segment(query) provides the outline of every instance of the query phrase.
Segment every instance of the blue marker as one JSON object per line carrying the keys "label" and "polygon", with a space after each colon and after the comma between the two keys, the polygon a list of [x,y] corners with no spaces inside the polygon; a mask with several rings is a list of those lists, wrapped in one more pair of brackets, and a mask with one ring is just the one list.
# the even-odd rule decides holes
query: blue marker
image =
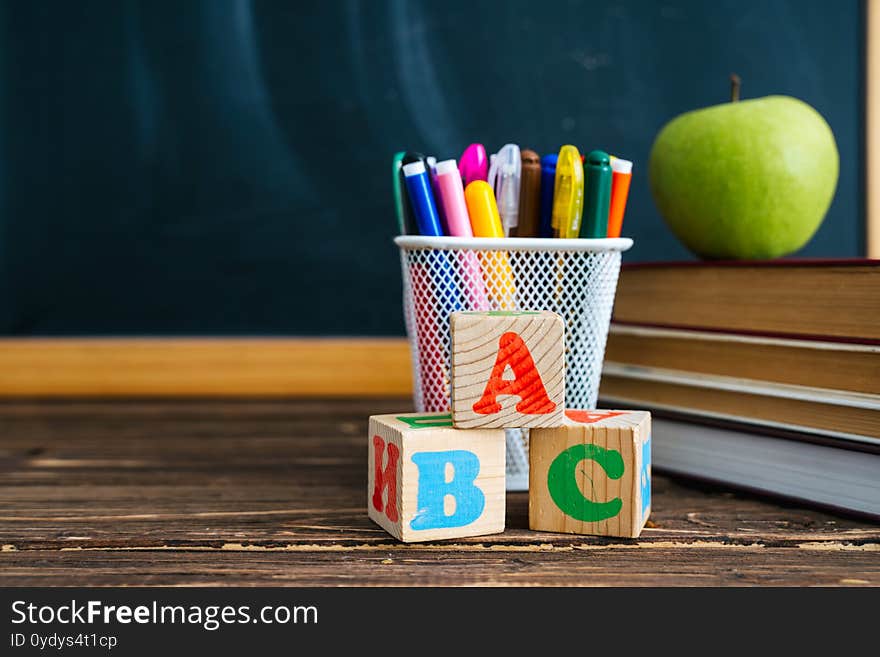
{"label": "blue marker", "polygon": [[417,222],[420,235],[437,237],[443,235],[440,219],[434,199],[429,178],[424,162],[418,161],[402,165],[408,193]]}
{"label": "blue marker", "polygon": [[[417,161],[402,165],[409,197],[417,220],[419,235],[437,237],[444,235],[431,187],[429,176],[424,162]],[[459,286],[456,280],[453,260],[458,257],[456,252],[439,250],[435,253],[437,270],[433,284],[445,300],[444,305],[440,310],[441,314],[460,310],[462,306]]]}
{"label": "blue marker", "polygon": [[541,187],[540,210],[540,237],[554,237],[552,226],[552,215],[554,196],[556,167],[558,154],[549,154],[541,157]]}

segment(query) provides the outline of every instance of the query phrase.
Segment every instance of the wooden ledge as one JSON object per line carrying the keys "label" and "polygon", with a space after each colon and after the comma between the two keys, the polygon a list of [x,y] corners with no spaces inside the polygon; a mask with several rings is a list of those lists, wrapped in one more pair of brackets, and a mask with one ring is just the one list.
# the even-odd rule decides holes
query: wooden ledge
{"label": "wooden ledge", "polygon": [[405,338],[34,338],[0,340],[0,397],[372,397],[406,396],[412,393],[410,352]]}

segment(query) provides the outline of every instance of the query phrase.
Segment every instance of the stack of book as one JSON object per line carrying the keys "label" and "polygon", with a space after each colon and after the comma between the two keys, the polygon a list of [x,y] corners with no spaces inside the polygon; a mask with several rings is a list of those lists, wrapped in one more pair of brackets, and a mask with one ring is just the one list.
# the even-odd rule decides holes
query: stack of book
{"label": "stack of book", "polygon": [[880,516],[880,261],[856,260],[834,261],[789,260],[769,262],[627,264],[621,272],[600,390],[602,405],[650,408],[657,418],[654,430],[655,465],[662,469]]}

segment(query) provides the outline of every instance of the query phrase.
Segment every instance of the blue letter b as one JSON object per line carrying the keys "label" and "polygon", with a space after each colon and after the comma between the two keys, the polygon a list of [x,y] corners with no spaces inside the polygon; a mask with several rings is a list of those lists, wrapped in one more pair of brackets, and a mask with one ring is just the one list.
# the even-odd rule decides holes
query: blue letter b
{"label": "blue letter b", "polygon": [[[418,468],[418,478],[417,511],[410,525],[413,530],[423,530],[467,526],[479,518],[485,508],[485,495],[474,483],[480,469],[479,458],[472,452],[464,450],[451,450],[436,452],[421,452],[413,455],[412,460]],[[446,515],[444,507],[445,496],[452,496],[455,501],[455,511],[450,515]],[[447,482],[445,476],[447,465],[452,465],[453,472],[451,480]]]}

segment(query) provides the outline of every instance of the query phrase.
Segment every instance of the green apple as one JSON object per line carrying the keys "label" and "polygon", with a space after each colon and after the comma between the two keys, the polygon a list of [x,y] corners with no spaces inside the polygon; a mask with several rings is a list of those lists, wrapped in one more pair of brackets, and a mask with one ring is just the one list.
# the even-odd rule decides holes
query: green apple
{"label": "green apple", "polygon": [[737,101],[684,113],[666,124],[657,136],[650,155],[649,174],[651,189],[658,209],[674,233],[695,254],[708,258],[775,258],[791,253],[805,245],[818,229],[830,205],[838,179],[839,157],[832,129],[816,110],[798,99],[785,96],[770,96],[741,102]]}

